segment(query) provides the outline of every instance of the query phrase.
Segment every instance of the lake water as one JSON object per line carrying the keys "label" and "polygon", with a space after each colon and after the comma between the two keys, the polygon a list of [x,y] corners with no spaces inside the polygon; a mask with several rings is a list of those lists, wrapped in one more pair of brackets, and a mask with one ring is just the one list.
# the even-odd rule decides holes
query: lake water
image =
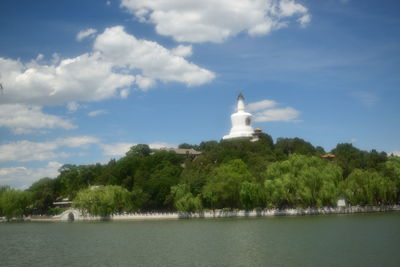
{"label": "lake water", "polygon": [[251,218],[219,219],[206,219],[128,222],[18,223],[0,223],[0,266],[7,266],[400,266],[400,213],[335,215],[323,216]]}

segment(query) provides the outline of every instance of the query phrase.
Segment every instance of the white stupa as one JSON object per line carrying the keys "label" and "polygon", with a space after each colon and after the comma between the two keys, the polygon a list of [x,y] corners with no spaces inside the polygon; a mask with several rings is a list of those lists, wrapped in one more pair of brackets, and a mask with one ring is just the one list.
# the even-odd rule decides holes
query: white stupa
{"label": "white stupa", "polygon": [[244,97],[241,93],[238,95],[237,102],[237,112],[232,114],[231,117],[232,126],[231,130],[229,134],[223,137],[224,140],[228,139],[239,138],[253,138],[254,132],[253,128],[251,127],[251,123],[252,115],[249,113],[245,111]]}

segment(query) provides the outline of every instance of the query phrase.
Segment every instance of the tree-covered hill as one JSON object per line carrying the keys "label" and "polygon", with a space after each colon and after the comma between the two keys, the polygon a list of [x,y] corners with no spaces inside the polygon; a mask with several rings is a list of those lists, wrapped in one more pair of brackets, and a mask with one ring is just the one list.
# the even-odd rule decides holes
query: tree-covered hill
{"label": "tree-covered hill", "polygon": [[81,165],[65,165],[60,168],[60,174],[54,179],[44,178],[32,184],[25,192],[4,187],[0,191],[0,214],[10,217],[25,214],[43,214],[55,212],[51,204],[58,199],[67,198],[74,200],[74,205],[84,210],[101,215],[125,211],[196,211],[204,209],[226,208],[237,209],[334,206],[339,198],[345,198],[351,205],[370,205],[393,204],[400,201],[400,157],[390,156],[383,152],[371,151],[363,151],[350,144],[339,144],[330,152],[336,156],[332,161],[320,157],[325,154],[324,149],[313,145],[299,138],[278,138],[275,144],[270,135],[263,133],[259,141],[251,142],[247,140],[211,141],[203,142],[197,145],[181,144],[180,148],[188,149],[192,148],[202,152],[199,156],[180,155],[168,150],[152,150],[145,144],[133,146],[123,158],[110,160],[107,164]]}

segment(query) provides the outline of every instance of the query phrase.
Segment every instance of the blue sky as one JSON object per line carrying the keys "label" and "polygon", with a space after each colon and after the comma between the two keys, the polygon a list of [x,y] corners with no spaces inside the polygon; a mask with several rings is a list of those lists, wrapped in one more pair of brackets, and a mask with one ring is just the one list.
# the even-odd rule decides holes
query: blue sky
{"label": "blue sky", "polygon": [[400,69],[400,22],[398,1],[312,0],[243,0],[197,1],[193,0],[37,1],[2,0],[0,4],[0,34],[0,82],[3,88],[0,93],[0,185],[6,184],[18,188],[26,188],[34,181],[45,176],[55,177],[61,164],[69,163],[76,164],[105,163],[111,158],[119,158],[132,144],[147,143],[153,147],[174,146],[184,142],[196,144],[208,140],[219,140],[230,131],[230,115],[233,111],[237,94],[242,91],[250,110],[254,117],[253,127],[261,128],[275,139],[279,137],[299,137],[330,150],[338,143],[349,142],[362,149],[399,153]]}

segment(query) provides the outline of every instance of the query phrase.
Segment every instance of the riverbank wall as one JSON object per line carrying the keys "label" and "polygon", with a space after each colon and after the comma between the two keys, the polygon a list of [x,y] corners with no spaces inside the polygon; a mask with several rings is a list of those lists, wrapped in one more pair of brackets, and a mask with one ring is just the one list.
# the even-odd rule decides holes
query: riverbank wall
{"label": "riverbank wall", "polygon": [[241,210],[236,210],[232,211],[222,210],[207,211],[196,213],[182,213],[176,212],[170,213],[166,212],[132,213],[116,214],[108,217],[92,216],[81,213],[79,210],[73,209],[68,210],[59,215],[51,217],[28,217],[24,220],[31,221],[103,221],[132,221],[155,220],[185,219],[206,218],[223,218],[258,217],[281,216],[300,216],[319,215],[342,214],[368,213],[387,212],[400,212],[400,205],[394,205],[390,206],[366,206],[332,207],[298,209],[271,209],[247,211]]}

